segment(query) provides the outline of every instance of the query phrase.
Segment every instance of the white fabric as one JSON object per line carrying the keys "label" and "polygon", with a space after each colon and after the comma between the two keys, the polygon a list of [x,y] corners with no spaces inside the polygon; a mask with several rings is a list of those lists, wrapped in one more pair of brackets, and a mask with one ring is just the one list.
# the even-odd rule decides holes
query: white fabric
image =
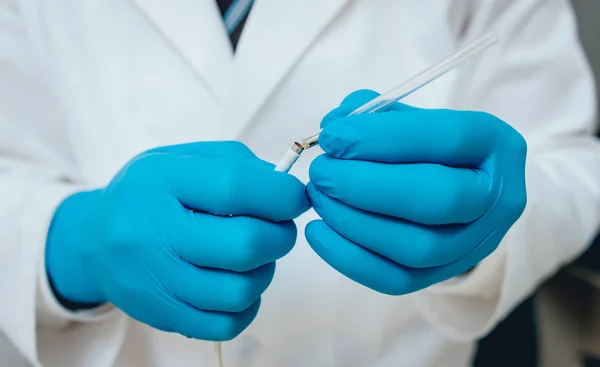
{"label": "white fabric", "polygon": [[[473,351],[473,340],[486,332],[543,279],[586,247],[600,219],[600,145],[591,136],[595,116],[592,77],[577,39],[573,16],[566,0],[455,0],[441,1],[257,0],[234,57],[214,0],[134,0],[112,1],[72,0],[10,0],[11,7],[0,11],[0,312],[1,349],[14,351],[0,355],[0,365],[16,365],[15,354],[31,365],[48,367],[213,366],[212,344],[153,330],[112,309],[73,314],[58,306],[44,280],[43,257],[45,235],[54,209],[65,196],[82,188],[102,187],[131,156],[154,146],[204,140],[240,139],[265,159],[275,163],[295,139],[313,133],[322,117],[348,93],[363,87],[383,91],[450,53],[466,38],[473,38],[493,25],[503,41],[475,61],[439,79],[405,101],[423,107],[485,110],[507,120],[527,138],[529,149],[527,174],[529,202],[525,214],[511,230],[498,250],[471,273],[406,297],[386,297],[349,281],[319,259],[305,243],[302,228],[317,215],[311,211],[298,220],[300,234],[296,248],[279,262],[275,279],[265,295],[256,321],[238,338],[223,345],[226,367],[365,366],[467,366]],[[314,151],[306,152],[290,172],[305,180]]]}

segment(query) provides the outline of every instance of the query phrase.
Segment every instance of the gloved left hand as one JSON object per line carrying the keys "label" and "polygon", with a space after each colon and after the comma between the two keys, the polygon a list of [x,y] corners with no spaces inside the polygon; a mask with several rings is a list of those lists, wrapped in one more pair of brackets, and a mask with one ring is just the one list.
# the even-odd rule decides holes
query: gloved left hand
{"label": "gloved left hand", "polygon": [[352,94],[323,120],[320,144],[325,153],[311,163],[308,191],[313,207],[322,219],[308,224],[305,236],[312,247],[328,264],[355,281],[382,293],[398,295],[416,291],[466,272],[495,250],[506,233],[523,212],[526,202],[525,173],[526,144],[523,137],[506,123],[491,115],[482,112],[420,109],[397,103],[376,114],[347,116],[351,111],[377,96],[376,92],[360,91]]}

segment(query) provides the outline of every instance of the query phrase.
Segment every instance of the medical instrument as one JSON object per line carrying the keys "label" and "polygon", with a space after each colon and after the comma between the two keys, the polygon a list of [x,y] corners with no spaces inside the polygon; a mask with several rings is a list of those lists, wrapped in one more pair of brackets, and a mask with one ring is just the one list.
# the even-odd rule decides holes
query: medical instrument
{"label": "medical instrument", "polygon": [[[468,44],[450,56],[434,65],[424,70],[387,92],[377,97],[350,113],[350,115],[375,113],[404,98],[445,74],[498,42],[498,36],[492,29],[472,42]],[[322,129],[317,132],[293,144],[286,152],[276,166],[275,171],[288,172],[292,167],[304,151],[318,145],[318,140]]]}

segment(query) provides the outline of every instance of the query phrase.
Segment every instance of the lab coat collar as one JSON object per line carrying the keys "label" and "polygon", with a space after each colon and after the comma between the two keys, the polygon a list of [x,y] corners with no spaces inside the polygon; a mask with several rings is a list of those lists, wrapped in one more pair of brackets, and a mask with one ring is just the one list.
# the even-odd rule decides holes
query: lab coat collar
{"label": "lab coat collar", "polygon": [[224,108],[224,122],[223,139],[238,139],[292,68],[333,19],[337,16],[349,0],[295,0],[291,1],[273,0],[256,0],[253,8],[246,22],[234,59],[234,76]]}
{"label": "lab coat collar", "polygon": [[191,68],[205,85],[215,100],[222,108],[222,139],[238,139],[291,69],[336,16],[350,0],[256,0],[247,20],[234,57],[229,39],[220,13],[215,0],[128,0],[133,3]]}
{"label": "lab coat collar", "polygon": [[217,103],[224,99],[229,85],[233,56],[231,45],[219,10],[215,0],[179,0],[175,1],[159,0],[129,0],[140,10],[165,40],[175,50],[202,81]]}

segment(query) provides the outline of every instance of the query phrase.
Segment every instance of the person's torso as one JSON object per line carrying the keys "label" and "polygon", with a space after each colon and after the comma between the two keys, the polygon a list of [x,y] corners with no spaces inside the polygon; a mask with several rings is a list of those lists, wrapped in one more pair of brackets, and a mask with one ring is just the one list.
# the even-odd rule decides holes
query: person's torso
{"label": "person's torso", "polygon": [[[89,186],[103,186],[130,157],[154,146],[194,141],[240,139],[264,159],[275,163],[293,141],[317,131],[321,118],[353,90],[367,88],[383,92],[450,53],[464,20],[460,1],[314,0],[302,1],[256,0],[234,56],[214,0],[125,0],[117,1],[47,0],[30,9],[29,20],[40,45],[44,45],[44,55],[62,104],[65,121],[65,144],[71,144],[79,171]],[[226,367],[361,366],[465,366],[473,345],[452,343],[425,324],[409,297],[387,297],[356,284],[337,273],[314,254],[303,237],[304,224],[317,217],[312,210],[298,220],[299,236],[295,249],[278,263],[275,279],[265,294],[257,320],[238,338],[223,345]],[[159,332],[132,321],[126,340],[115,366],[213,366],[212,344]],[[449,74],[405,101],[424,107],[449,107],[454,76]],[[303,156],[291,172],[306,182],[310,159],[320,152],[316,149]]]}

